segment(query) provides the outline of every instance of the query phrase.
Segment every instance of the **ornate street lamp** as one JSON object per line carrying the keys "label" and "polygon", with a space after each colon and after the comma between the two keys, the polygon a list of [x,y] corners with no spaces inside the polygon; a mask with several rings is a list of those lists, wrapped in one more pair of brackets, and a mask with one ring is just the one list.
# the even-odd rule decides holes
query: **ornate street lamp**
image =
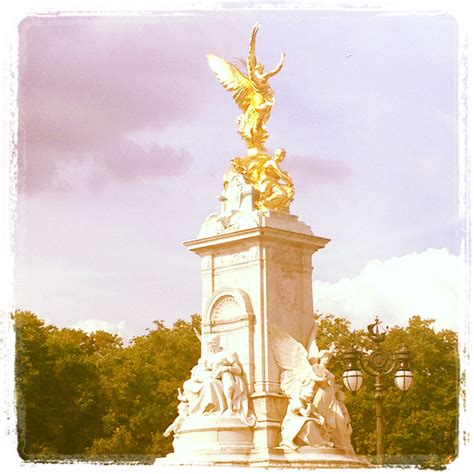
{"label": "ornate street lamp", "polygon": [[368,331],[368,337],[374,342],[376,346],[375,350],[367,353],[358,351],[352,348],[344,353],[343,357],[345,364],[345,370],[343,374],[343,381],[346,388],[352,392],[356,392],[360,389],[363,379],[363,373],[371,375],[375,377],[375,401],[376,423],[377,464],[383,464],[383,403],[382,380],[384,375],[387,375],[395,371],[395,385],[404,392],[408,390],[412,384],[413,376],[409,365],[410,355],[410,351],[404,346],[399,350],[394,353],[390,353],[383,350],[380,345],[385,339],[386,331],[376,316],[375,322],[367,327]]}
{"label": "ornate street lamp", "polygon": [[362,371],[357,368],[358,352],[353,348],[346,351],[343,356],[345,363],[346,368],[343,374],[343,382],[346,387],[349,391],[356,392],[360,389],[363,381],[363,375]]}

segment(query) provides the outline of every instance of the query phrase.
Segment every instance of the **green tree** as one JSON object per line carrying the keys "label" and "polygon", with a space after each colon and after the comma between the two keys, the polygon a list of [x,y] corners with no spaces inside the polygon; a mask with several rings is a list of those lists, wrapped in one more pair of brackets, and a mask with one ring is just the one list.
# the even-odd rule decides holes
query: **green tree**
{"label": "green tree", "polygon": [[161,435],[176,415],[176,390],[189,376],[189,371],[199,357],[201,345],[193,329],[200,327],[199,316],[193,315],[190,322],[179,320],[169,329],[160,321],[155,321],[155,328],[143,336],[135,338],[128,347],[124,347],[120,338],[100,330],[88,336],[82,331],[47,326],[31,312],[17,311],[14,315],[17,342],[16,349],[16,376],[19,452],[24,459],[38,459],[63,457],[110,458],[138,458],[145,462],[171,451],[171,440]]}
{"label": "green tree", "polygon": [[[163,456],[172,450],[171,440],[161,435],[176,415],[176,391],[188,377],[200,354],[200,343],[194,332],[200,325],[199,316],[193,315],[190,322],[179,320],[170,328],[160,321],[154,321],[154,328],[124,347],[120,337],[101,331],[88,335],[81,331],[48,326],[31,312],[19,311],[14,314],[17,341],[16,352],[16,376],[19,452],[26,460],[61,457],[116,460],[133,458],[142,462],[152,462],[156,456]],[[412,388],[404,395],[394,386],[392,374],[384,378],[385,452],[391,461],[438,467],[452,460],[457,452],[459,373],[459,360],[457,336],[453,331],[435,331],[432,321],[413,316],[406,328],[389,328],[383,348],[392,352],[404,344],[412,351],[412,367],[415,378]],[[361,389],[356,395],[347,392],[347,405],[352,417],[354,447],[357,452],[372,459],[375,453],[374,379],[366,376]],[[320,327],[318,342],[320,349],[331,347],[336,351],[331,368],[341,384],[344,369],[342,355],[347,348],[355,346],[362,350],[372,350],[373,344],[362,330],[353,331],[346,319],[330,315],[319,315]]]}
{"label": "green tree", "polygon": [[447,330],[437,332],[432,327],[434,319],[423,320],[420,316],[414,316],[410,320],[407,328],[393,327],[387,335],[386,347],[393,351],[397,349],[404,343],[412,350],[412,366],[415,376],[413,387],[403,396],[396,389],[388,392],[386,403],[387,407],[387,415],[390,421],[387,425],[386,434],[387,454],[399,456],[410,454],[415,462],[428,465],[444,464],[454,459],[457,453],[458,425],[459,408],[458,404],[460,380],[459,369],[458,339],[455,332]]}
{"label": "green tree", "polygon": [[82,453],[100,433],[101,424],[96,422],[101,419],[100,389],[98,373],[92,355],[95,349],[93,342],[105,336],[97,335],[92,338],[82,331],[70,329],[59,329],[51,325],[47,326],[31,312],[17,311],[14,315],[17,341],[16,348],[16,383],[19,441],[19,453],[25,458],[60,454],[69,455]]}
{"label": "green tree", "polygon": [[193,329],[200,325],[199,317],[193,314],[191,324],[180,320],[175,323],[172,328],[168,328],[160,321],[154,321],[155,327],[144,336],[136,337],[130,345],[117,353],[109,352],[109,357],[104,359],[99,369],[102,387],[107,401],[103,417],[105,434],[94,441],[93,446],[86,451],[91,456],[117,456],[125,457],[148,456],[148,461],[153,461],[156,456],[162,456],[171,451],[171,439],[164,438],[162,434],[176,416],[177,398],[177,389],[189,376],[190,370],[200,356],[200,344]]}
{"label": "green tree", "polygon": [[[412,388],[405,394],[395,387],[393,374],[384,377],[384,391],[385,451],[388,462],[402,463],[411,463],[432,467],[448,463],[454,459],[457,453],[458,425],[459,365],[458,343],[456,333],[448,330],[436,331],[433,327],[434,320],[424,320],[417,315],[410,319],[407,328],[395,327],[389,328],[383,348],[390,352],[396,351],[404,344],[412,351],[411,366],[415,377]],[[356,395],[346,391],[348,408],[351,414],[353,430],[353,445],[358,453],[366,455],[373,461],[376,453],[376,440],[374,406],[374,377],[365,376],[363,386]],[[374,348],[373,343],[368,339],[366,331],[352,331],[347,320],[330,315],[320,316],[320,333],[317,344],[322,348],[328,347],[332,342],[337,353],[331,368],[341,384],[344,369],[342,356],[343,350],[355,345],[359,350],[370,350]]]}
{"label": "green tree", "polygon": [[31,312],[16,312],[14,316],[16,333],[16,351],[15,370],[16,378],[18,441],[18,452],[24,458],[28,457],[28,453],[40,453],[49,448],[49,437],[41,434],[45,427],[44,422],[50,401],[47,392],[50,359],[47,344],[49,328]]}

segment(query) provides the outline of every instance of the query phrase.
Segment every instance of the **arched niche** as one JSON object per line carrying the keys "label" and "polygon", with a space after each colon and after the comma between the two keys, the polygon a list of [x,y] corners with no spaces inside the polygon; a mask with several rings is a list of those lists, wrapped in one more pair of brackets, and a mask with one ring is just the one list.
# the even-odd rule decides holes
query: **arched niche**
{"label": "arched niche", "polygon": [[[246,292],[240,289],[230,288],[222,288],[212,294],[207,303],[206,308],[202,322],[202,332],[204,336],[211,334],[219,334],[222,348],[237,353],[245,371],[250,390],[253,391],[254,371],[254,330],[255,318],[250,297]],[[205,346],[201,350],[206,351]]]}

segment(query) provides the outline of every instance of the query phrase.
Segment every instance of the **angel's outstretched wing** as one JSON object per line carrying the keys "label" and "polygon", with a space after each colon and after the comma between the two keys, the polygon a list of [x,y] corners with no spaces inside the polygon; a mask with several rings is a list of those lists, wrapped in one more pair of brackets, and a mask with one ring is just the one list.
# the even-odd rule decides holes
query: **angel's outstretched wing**
{"label": "angel's outstretched wing", "polygon": [[249,46],[249,50],[247,62],[247,67],[249,76],[251,77],[257,63],[256,52],[256,37],[260,26],[258,21],[254,26],[251,33],[251,37]]}
{"label": "angel's outstretched wing", "polygon": [[307,347],[308,355],[308,359],[311,363],[312,359],[316,359],[319,352],[319,348],[317,344],[317,336],[319,329],[319,323],[317,319],[316,319],[314,323],[313,329],[311,333],[309,338]]}
{"label": "angel's outstretched wing", "polygon": [[283,392],[291,398],[295,398],[299,397],[302,388],[310,383],[314,378],[314,372],[308,360],[308,354],[303,345],[274,325],[269,326],[271,344],[274,355],[277,362],[282,371],[280,382]]}
{"label": "angel's outstretched wing", "polygon": [[236,66],[219,57],[212,54],[206,54],[211,69],[215,74],[220,83],[221,83],[227,91],[234,91],[233,97],[240,109],[245,112],[250,104],[252,96],[255,92],[252,83],[249,78],[242,73]]}

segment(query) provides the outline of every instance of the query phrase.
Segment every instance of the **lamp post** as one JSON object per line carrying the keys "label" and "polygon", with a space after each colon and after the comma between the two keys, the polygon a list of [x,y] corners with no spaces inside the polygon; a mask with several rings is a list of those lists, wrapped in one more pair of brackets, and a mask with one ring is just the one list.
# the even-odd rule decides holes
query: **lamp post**
{"label": "lamp post", "polygon": [[382,389],[383,376],[387,375],[395,371],[395,375],[394,380],[397,387],[404,392],[410,388],[413,379],[413,375],[409,367],[410,352],[404,345],[397,351],[393,353],[386,352],[379,346],[385,339],[386,331],[382,326],[378,318],[376,316],[375,323],[368,325],[368,336],[375,344],[375,349],[369,353],[360,352],[353,348],[344,352],[343,358],[345,362],[345,370],[343,374],[343,381],[346,388],[352,392],[357,392],[361,387],[363,380],[363,372],[375,377],[375,400],[377,464],[383,464],[383,457],[384,453],[383,438],[384,425],[383,414],[383,387]]}

